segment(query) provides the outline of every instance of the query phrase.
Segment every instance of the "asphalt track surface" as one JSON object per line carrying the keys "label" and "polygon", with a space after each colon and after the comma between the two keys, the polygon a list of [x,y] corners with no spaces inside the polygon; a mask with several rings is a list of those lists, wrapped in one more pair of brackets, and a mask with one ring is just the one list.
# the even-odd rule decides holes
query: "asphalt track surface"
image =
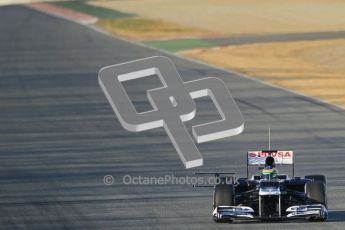
{"label": "asphalt track surface", "polygon": [[[126,132],[120,125],[97,83],[97,72],[103,66],[161,54],[157,51],[132,44],[97,32],[87,27],[49,16],[21,6],[0,7],[0,193],[0,229],[143,229],[344,229],[345,213],[344,177],[345,153],[345,110],[326,104],[223,71],[176,57],[172,57],[185,81],[208,76],[219,77],[225,81],[236,99],[246,121],[244,133],[238,136],[199,145],[205,164],[199,171],[234,171],[241,175],[245,174],[245,151],[250,150],[259,150],[267,147],[267,126],[272,126],[272,148],[295,150],[296,175],[319,173],[327,175],[330,213],[330,221],[323,223],[295,222],[236,222],[232,224],[216,224],[211,219],[212,191],[207,188],[194,189],[189,185],[125,185],[121,179],[125,174],[157,177],[172,174],[176,176],[192,175],[195,170],[185,170],[164,130],[158,129],[137,133]],[[148,107],[144,89],[160,84],[150,78],[146,81],[128,85],[129,92],[139,110]],[[214,120],[218,115],[209,100],[198,100],[197,105],[197,119],[186,124],[189,126]],[[110,186],[103,185],[103,177],[108,174],[115,176],[115,183]]]}

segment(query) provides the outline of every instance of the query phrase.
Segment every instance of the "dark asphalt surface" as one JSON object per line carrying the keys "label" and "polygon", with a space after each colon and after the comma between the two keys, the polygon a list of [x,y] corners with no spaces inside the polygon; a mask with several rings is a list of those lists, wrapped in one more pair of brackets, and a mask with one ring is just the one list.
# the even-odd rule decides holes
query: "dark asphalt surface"
{"label": "dark asphalt surface", "polygon": [[[272,127],[272,148],[295,150],[296,175],[319,173],[327,175],[330,213],[330,220],[325,223],[293,222],[273,223],[250,222],[227,224],[215,224],[211,219],[212,190],[206,188],[194,189],[188,185],[125,185],[122,181],[123,175],[160,176],[173,174],[177,176],[192,175],[193,170],[185,170],[163,128],[139,133],[129,133],[121,127],[97,82],[97,71],[104,66],[160,54],[156,51],[113,38],[77,24],[43,14],[21,6],[0,7],[0,229],[82,229],[257,229],[344,229],[345,215],[344,175],[345,155],[345,111],[330,105],[325,104],[250,80],[224,71],[187,61],[176,57],[172,57],[185,81],[208,76],[218,77],[226,81],[246,120],[244,133],[235,137],[198,145],[206,164],[199,170],[208,171],[234,171],[241,175],[245,174],[245,151],[250,150],[259,150],[267,147],[267,125]],[[154,78],[126,85],[137,107],[141,109],[148,107],[144,96],[145,89],[159,85]],[[209,100],[197,100],[197,118],[187,126],[214,120],[218,115]],[[115,176],[115,183],[110,186],[103,185],[103,177],[108,174]]]}
{"label": "dark asphalt surface", "polygon": [[204,40],[220,46],[231,45],[239,45],[255,43],[281,42],[304,41],[322,40],[335,39],[345,39],[345,31],[322,31],[320,32],[316,32],[294,33],[276,34],[260,35],[251,35],[235,37],[229,37],[209,38],[202,39]]}

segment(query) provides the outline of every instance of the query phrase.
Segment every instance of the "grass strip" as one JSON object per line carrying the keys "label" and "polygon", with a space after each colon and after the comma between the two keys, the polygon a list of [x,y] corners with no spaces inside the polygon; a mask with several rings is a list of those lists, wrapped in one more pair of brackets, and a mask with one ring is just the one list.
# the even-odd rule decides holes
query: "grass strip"
{"label": "grass strip", "polygon": [[148,41],[144,42],[144,43],[154,47],[172,52],[174,52],[191,49],[200,48],[208,48],[213,47],[216,45],[215,44],[199,39],[176,39],[172,40],[168,40],[152,41]]}

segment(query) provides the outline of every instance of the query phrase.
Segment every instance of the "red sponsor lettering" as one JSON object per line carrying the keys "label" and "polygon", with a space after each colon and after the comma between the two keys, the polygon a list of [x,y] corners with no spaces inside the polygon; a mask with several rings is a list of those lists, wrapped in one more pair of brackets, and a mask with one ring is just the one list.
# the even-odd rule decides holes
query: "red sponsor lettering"
{"label": "red sponsor lettering", "polygon": [[[271,156],[275,158],[277,157],[282,158],[290,158],[292,157],[291,153],[293,153],[289,151],[283,152],[285,151],[280,151],[278,152],[271,152]],[[269,156],[269,153],[267,152],[263,152],[259,151],[257,152],[249,152],[249,157],[265,157],[265,158]]]}

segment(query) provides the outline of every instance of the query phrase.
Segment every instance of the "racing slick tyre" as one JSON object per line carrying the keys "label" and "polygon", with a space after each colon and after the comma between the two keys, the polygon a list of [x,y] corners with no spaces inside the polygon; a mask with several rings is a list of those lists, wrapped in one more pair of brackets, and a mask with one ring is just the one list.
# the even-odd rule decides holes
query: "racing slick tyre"
{"label": "racing slick tyre", "polygon": [[[321,181],[310,181],[306,183],[305,187],[305,191],[307,199],[307,204],[321,204],[325,206],[327,209],[327,204],[326,187],[325,183],[324,183]],[[315,219],[311,218],[310,221],[316,221],[314,220],[324,221],[328,218],[326,216],[325,218],[317,219]]]}
{"label": "racing slick tyre", "polygon": [[224,205],[225,206],[233,206],[234,204],[234,195],[235,197],[234,186],[232,185],[222,184],[218,184],[215,186],[214,193],[213,208]]}
{"label": "racing slick tyre", "polygon": [[314,181],[320,181],[324,183],[326,186],[326,177],[323,175],[319,175],[315,174],[317,175],[309,175],[305,176],[305,179],[310,179]]}
{"label": "racing slick tyre", "polygon": [[309,204],[322,204],[326,206],[327,208],[326,189],[325,185],[323,182],[319,181],[308,181],[305,186],[305,190],[306,196],[308,200],[307,200]]}
{"label": "racing slick tyre", "polygon": [[[222,184],[218,184],[215,186],[214,193],[213,208],[224,205],[225,206],[233,206],[234,204],[235,191],[233,185]],[[214,221],[219,223],[220,222],[226,222],[223,220],[215,218]],[[228,220],[227,222],[232,222],[232,220]]]}

